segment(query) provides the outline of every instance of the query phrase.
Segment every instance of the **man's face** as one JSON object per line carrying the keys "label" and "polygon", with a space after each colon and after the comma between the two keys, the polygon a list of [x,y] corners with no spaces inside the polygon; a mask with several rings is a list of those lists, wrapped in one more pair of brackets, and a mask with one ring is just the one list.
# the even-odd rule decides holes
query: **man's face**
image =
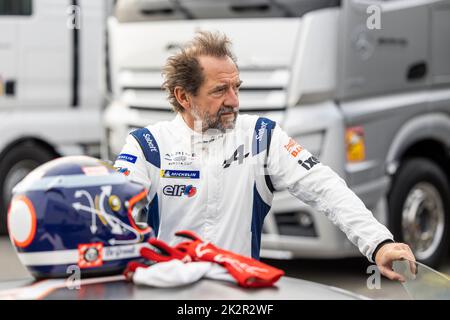
{"label": "man's face", "polygon": [[232,59],[228,57],[220,58],[205,56],[200,56],[199,62],[203,70],[204,77],[204,81],[198,91],[196,96],[191,96],[192,102],[190,113],[194,121],[201,122],[202,132],[211,129],[217,129],[223,132],[226,130],[234,128],[238,112],[239,106],[238,93],[241,82],[237,68]]}

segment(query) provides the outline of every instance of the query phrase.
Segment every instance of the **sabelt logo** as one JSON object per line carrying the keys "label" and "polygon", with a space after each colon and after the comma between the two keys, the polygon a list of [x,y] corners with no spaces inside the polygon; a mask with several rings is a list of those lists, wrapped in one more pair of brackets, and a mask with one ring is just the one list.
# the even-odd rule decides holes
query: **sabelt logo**
{"label": "sabelt logo", "polygon": [[163,188],[163,194],[167,196],[172,196],[179,197],[183,196],[192,197],[196,194],[197,190],[195,186],[189,185],[168,185]]}
{"label": "sabelt logo", "polygon": [[256,140],[260,142],[262,141],[263,137],[267,127],[267,123],[263,121],[261,122],[261,126],[258,130],[258,132],[256,136]]}
{"label": "sabelt logo", "polygon": [[153,142],[153,140],[150,134],[146,133],[145,135],[144,133],[144,137],[150,148],[151,152],[157,152],[158,150],[155,146]]}

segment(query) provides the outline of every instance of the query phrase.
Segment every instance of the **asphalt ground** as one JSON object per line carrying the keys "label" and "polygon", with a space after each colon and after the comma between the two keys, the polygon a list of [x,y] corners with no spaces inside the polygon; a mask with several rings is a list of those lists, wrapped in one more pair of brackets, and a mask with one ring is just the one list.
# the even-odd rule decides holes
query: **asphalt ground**
{"label": "asphalt ground", "polygon": [[[406,292],[401,284],[382,277],[378,286],[374,286],[369,277],[373,275],[373,269],[370,269],[371,264],[364,258],[348,258],[350,259],[324,260],[296,259],[297,260],[279,260],[265,259],[264,262],[284,270],[287,276],[303,279],[328,285],[343,289],[374,299],[393,299],[404,300],[409,298]],[[21,264],[8,238],[3,235],[0,239],[0,281],[16,280],[29,277],[27,270]],[[450,256],[438,270],[443,273],[450,274]]]}

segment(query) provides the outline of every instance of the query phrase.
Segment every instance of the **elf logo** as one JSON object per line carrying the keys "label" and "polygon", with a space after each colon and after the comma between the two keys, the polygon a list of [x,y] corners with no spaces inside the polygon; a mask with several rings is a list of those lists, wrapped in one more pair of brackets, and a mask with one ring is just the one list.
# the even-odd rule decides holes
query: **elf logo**
{"label": "elf logo", "polygon": [[299,164],[307,170],[309,170],[314,166],[320,162],[316,157],[312,156],[305,160],[306,161],[299,160],[298,163]]}
{"label": "elf logo", "polygon": [[183,196],[192,197],[195,195],[197,190],[195,186],[189,185],[168,185],[163,188],[163,194],[167,196],[172,196],[179,197]]}

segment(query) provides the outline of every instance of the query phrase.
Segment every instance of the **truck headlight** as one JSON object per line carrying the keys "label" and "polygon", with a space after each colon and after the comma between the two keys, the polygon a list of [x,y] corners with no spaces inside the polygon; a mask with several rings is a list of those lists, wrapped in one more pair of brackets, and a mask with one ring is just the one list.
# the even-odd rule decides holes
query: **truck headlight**
{"label": "truck headlight", "polygon": [[346,153],[348,162],[357,162],[364,161],[366,157],[365,146],[365,141],[364,128],[361,126],[351,127],[347,128],[345,133]]}

